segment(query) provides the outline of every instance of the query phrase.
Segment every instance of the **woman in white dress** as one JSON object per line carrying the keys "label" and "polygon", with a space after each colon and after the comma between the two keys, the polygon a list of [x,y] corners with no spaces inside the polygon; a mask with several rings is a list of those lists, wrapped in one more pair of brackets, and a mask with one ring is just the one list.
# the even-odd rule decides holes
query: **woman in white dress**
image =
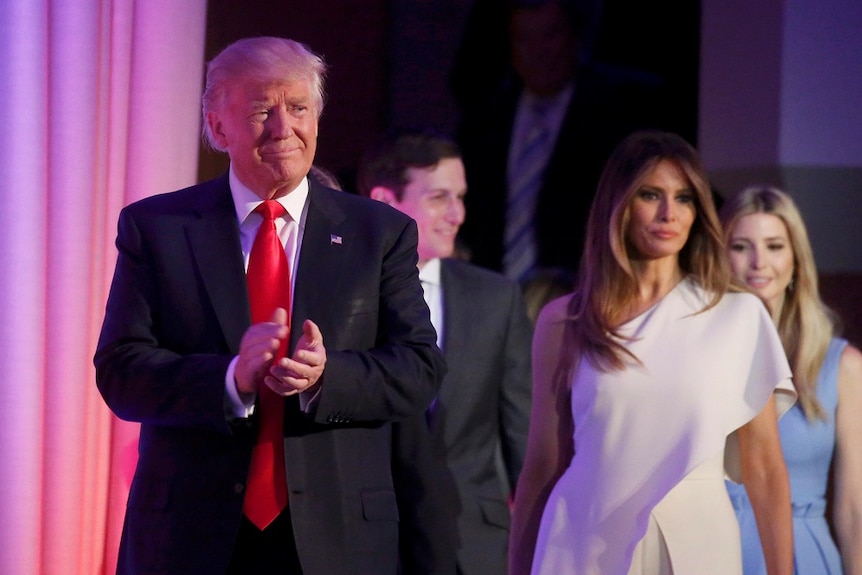
{"label": "woman in white dress", "polygon": [[742,573],[739,529],[724,483],[725,474],[744,483],[751,495],[758,522],[768,526],[763,533],[769,575],[789,575],[793,568],[789,483],[779,441],[776,419],[795,401],[789,367],[777,333],[764,305],[755,295],[731,288],[731,275],[707,178],[696,150],[677,135],[659,132],[638,132],[621,141],[605,167],[590,214],[585,247],[575,293],[554,300],[541,311],[533,340],[533,403],[526,461],[516,490],[510,539],[510,574],[515,575],[624,575],[628,574],[733,575]]}

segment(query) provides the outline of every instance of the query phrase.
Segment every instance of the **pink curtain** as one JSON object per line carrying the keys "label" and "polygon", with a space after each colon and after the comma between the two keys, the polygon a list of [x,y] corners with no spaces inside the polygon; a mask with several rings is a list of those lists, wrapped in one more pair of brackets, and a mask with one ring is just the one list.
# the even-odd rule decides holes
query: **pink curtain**
{"label": "pink curtain", "polygon": [[0,4],[0,351],[0,462],[0,574],[86,575],[113,574],[125,502],[136,455],[137,426],[117,420],[106,408],[96,389],[92,361],[116,254],[113,244],[119,208],[133,200],[195,183],[199,142],[199,99],[203,76],[206,0],[3,0]]}

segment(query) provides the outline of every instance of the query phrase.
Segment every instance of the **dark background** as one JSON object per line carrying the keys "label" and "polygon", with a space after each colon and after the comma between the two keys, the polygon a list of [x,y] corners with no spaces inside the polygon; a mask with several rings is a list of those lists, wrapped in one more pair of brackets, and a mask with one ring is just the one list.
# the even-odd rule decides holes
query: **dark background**
{"label": "dark background", "polygon": [[[424,125],[452,135],[460,112],[447,84],[456,53],[462,41],[471,4],[470,0],[320,0],[312,2],[209,0],[205,56],[207,61],[230,43],[246,36],[275,35],[302,41],[325,58],[329,66],[327,107],[321,120],[316,163],[336,173],[348,189],[352,188],[352,176],[358,157],[380,131],[395,125]],[[686,136],[696,145],[700,4],[694,0],[670,0],[662,2],[644,2],[640,0],[604,0],[595,56],[611,63],[644,69],[659,74],[674,87]],[[198,179],[208,179],[226,170],[227,162],[223,155],[202,149]],[[472,39],[494,38],[499,32],[498,23],[489,19],[470,29]]]}

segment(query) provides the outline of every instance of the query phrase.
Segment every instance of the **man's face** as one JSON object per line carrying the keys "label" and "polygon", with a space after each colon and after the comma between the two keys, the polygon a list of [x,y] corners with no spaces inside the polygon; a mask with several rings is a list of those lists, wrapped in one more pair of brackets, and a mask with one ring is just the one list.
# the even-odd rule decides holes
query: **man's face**
{"label": "man's face", "polygon": [[408,176],[410,181],[405,188],[401,201],[394,200],[391,205],[411,217],[417,222],[419,238],[418,249],[420,267],[433,258],[450,258],[454,252],[456,235],[465,218],[464,198],[467,189],[464,165],[460,158],[447,158],[442,160],[435,166],[428,168],[408,168]]}
{"label": "man's face", "polygon": [[539,96],[550,96],[562,90],[575,76],[577,67],[577,52],[579,48],[579,41],[569,23],[566,14],[557,2],[547,2],[540,7],[517,10],[513,15],[510,24],[510,35],[513,65],[516,71],[528,89]]}
{"label": "man's face", "polygon": [[263,199],[282,196],[294,189],[310,170],[316,150],[319,114],[315,107],[309,83],[301,80],[262,82],[246,78],[239,78],[227,89],[224,101],[219,109],[207,113],[207,120],[216,143],[228,153],[233,168],[239,180]]}

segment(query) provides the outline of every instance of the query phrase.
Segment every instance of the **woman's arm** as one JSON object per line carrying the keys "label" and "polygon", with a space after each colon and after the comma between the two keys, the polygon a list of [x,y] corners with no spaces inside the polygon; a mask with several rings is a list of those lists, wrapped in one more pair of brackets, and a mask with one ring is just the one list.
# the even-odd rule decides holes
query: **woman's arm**
{"label": "woman's arm", "polygon": [[833,519],[841,552],[845,575],[862,575],[862,354],[856,347],[848,346],[843,351],[839,366],[838,405],[836,417],[836,448],[834,468],[834,506]]}
{"label": "woman's arm", "polygon": [[756,520],[769,575],[791,575],[793,571],[793,547],[792,514],[789,480],[779,438],[774,395],[755,418],[738,430],[742,469],[742,479],[751,501]]}
{"label": "woman's arm", "polygon": [[532,404],[525,462],[517,484],[512,513],[512,520],[509,541],[509,575],[527,575],[531,569],[535,545],[542,514],[550,491],[570,461],[573,453],[573,429],[567,377],[560,370],[562,353],[572,353],[564,348],[565,318],[569,297],[564,297],[548,304],[538,318],[532,343]]}

